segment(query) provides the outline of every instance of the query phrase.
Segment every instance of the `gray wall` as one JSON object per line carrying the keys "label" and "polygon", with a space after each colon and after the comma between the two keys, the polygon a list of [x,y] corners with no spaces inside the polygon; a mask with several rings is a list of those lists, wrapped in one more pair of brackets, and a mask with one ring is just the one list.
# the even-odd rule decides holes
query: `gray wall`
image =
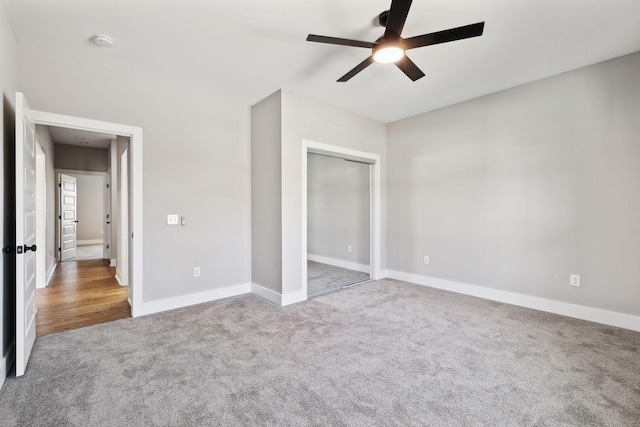
{"label": "gray wall", "polygon": [[55,153],[55,147],[48,126],[36,125],[36,134],[39,142],[45,153],[46,183],[46,227],[46,261],[45,272],[48,272],[51,267],[56,261],[56,255],[55,251],[56,245],[56,214],[57,180],[54,163]]}
{"label": "gray wall", "polygon": [[[4,245],[13,246],[15,242],[14,231],[14,220],[12,198],[14,184],[13,177],[13,151],[15,135],[15,125],[16,55],[16,41],[6,11],[4,2],[0,2],[0,89],[2,93],[0,131],[4,147],[0,151],[0,174],[3,178],[3,185],[0,185],[0,199],[4,205],[0,215],[0,220],[2,224],[0,228],[0,242]],[[0,356],[4,362],[10,356],[8,352],[15,338],[15,298],[13,266],[15,261],[14,254],[10,255],[3,255],[0,264],[0,277],[2,277],[2,290],[0,294],[0,335]],[[4,378],[0,378],[0,383],[4,382]]]}
{"label": "gray wall", "polygon": [[[388,126],[388,269],[440,278],[636,315],[640,314],[640,220],[640,53],[631,55],[574,71],[394,123]],[[582,288],[569,287],[569,274],[582,275]],[[422,255],[430,255],[431,265],[422,264]]]}
{"label": "gray wall", "polygon": [[[142,127],[144,140],[142,177],[144,184],[144,272],[143,302],[207,291],[250,282],[250,108],[235,101],[208,94],[190,92],[162,82],[112,69],[99,67],[90,61],[76,58],[62,58],[53,54],[20,47],[18,51],[19,86],[34,109]],[[187,226],[167,226],[166,214],[178,214],[187,217]],[[193,278],[194,266],[201,266],[202,277]]]}
{"label": "gray wall", "polygon": [[280,293],[282,278],[282,251],[281,164],[281,93],[278,91],[251,108],[251,176],[252,242],[251,246],[252,254],[252,282]]}
{"label": "gray wall", "polygon": [[99,148],[83,147],[65,144],[56,144],[55,155],[55,167],[58,169],[64,169],[90,171],[105,172],[109,171],[109,161],[108,150]]}
{"label": "gray wall", "polygon": [[[302,139],[363,151],[381,155],[381,180],[385,182],[386,168],[386,129],[384,124],[344,110],[324,105],[305,97],[282,90],[282,195],[283,293],[299,292],[302,288],[302,277],[303,253],[307,252],[302,246]],[[382,247],[385,247],[385,210],[381,213],[383,226]],[[382,187],[382,206],[385,206],[385,188]],[[386,263],[383,252],[382,269]]]}
{"label": "gray wall", "polygon": [[77,198],[78,202],[77,209],[78,224],[77,231],[77,241],[104,239],[103,233],[104,197],[105,176],[74,174],[77,179]]}
{"label": "gray wall", "polygon": [[[347,261],[369,266],[370,252],[370,214],[369,165],[349,161],[339,158],[311,153],[309,152],[307,166],[307,254],[332,258],[342,262]],[[352,247],[352,252],[348,252],[348,246]]]}

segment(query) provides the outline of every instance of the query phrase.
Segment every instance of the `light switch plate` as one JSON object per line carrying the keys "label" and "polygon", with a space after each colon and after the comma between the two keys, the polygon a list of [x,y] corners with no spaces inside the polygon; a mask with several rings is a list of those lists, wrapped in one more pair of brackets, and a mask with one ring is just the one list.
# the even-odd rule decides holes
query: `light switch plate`
{"label": "light switch plate", "polygon": [[170,225],[178,225],[179,221],[179,215],[167,215],[167,224]]}

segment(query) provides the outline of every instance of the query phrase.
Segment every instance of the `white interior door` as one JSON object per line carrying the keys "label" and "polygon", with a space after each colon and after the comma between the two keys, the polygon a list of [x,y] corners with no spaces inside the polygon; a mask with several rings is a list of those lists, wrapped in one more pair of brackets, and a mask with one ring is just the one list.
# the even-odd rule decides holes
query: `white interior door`
{"label": "white interior door", "polygon": [[59,174],[60,201],[60,223],[61,261],[65,261],[76,256],[77,215],[77,183],[76,177],[63,174]]}
{"label": "white interior door", "polygon": [[36,180],[35,123],[30,117],[28,106],[22,93],[16,93],[16,144],[15,149],[16,185],[16,356],[16,377],[24,374],[35,339],[36,324],[35,319],[36,261],[35,253],[36,249]]}

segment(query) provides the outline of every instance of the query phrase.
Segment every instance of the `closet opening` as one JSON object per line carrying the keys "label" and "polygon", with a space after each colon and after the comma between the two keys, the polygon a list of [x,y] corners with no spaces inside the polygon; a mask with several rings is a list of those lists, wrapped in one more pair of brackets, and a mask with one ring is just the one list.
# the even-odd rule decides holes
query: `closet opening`
{"label": "closet opening", "polygon": [[371,261],[371,193],[372,169],[371,164],[363,161],[342,158],[336,155],[307,152],[307,295],[311,297],[335,291],[368,281],[372,278]]}

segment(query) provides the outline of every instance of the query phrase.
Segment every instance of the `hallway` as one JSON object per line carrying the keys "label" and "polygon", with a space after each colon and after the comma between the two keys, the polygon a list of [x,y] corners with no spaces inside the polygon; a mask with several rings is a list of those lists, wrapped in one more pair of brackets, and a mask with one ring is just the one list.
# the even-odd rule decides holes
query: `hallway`
{"label": "hallway", "polygon": [[48,287],[36,290],[36,336],[42,336],[120,319],[130,317],[131,313],[130,306],[127,300],[129,287],[123,287],[118,284],[115,278],[115,268],[108,266],[108,260],[98,260],[72,261],[59,263]]}

